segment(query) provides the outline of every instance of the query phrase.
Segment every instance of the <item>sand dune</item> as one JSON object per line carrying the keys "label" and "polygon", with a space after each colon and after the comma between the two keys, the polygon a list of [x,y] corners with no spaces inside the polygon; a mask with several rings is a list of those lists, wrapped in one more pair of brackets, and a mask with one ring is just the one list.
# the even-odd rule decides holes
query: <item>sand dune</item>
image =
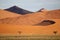
{"label": "sand dune", "polygon": [[55,21],[56,23],[52,25],[46,26],[37,26],[25,25],[19,25],[7,24],[0,24],[0,34],[19,34],[19,30],[21,33],[22,34],[43,34],[50,35],[54,35],[54,33],[52,32],[57,31],[57,35],[60,35],[60,19],[49,19]]}
{"label": "sand dune", "polygon": [[[60,10],[54,10],[50,11],[36,12],[31,14],[27,14],[22,16],[23,15],[19,15],[14,13],[15,14],[12,13],[7,11],[1,10],[0,13],[1,17],[0,15],[0,34],[19,34],[21,31],[21,34],[41,34],[54,35],[54,33],[52,32],[57,31],[57,35],[58,33],[60,36]],[[54,23],[56,24],[45,26],[37,25],[33,26],[31,25],[37,24],[42,22],[44,20],[51,20],[57,23]],[[8,14],[8,15],[7,16],[7,14]]]}
{"label": "sand dune", "polygon": [[9,12],[5,10],[1,10],[0,8],[0,19],[7,18],[13,17],[22,16],[20,15],[15,13]]}
{"label": "sand dune", "polygon": [[42,8],[36,12],[39,12],[50,11],[44,8]]}
{"label": "sand dune", "polygon": [[26,10],[22,8],[20,8],[17,6],[12,6],[12,7],[5,9],[3,9],[14,13],[15,13],[23,15],[30,13],[34,13],[33,12]]}
{"label": "sand dune", "polygon": [[52,10],[47,12],[46,17],[48,19],[60,19],[60,9],[56,10]]}
{"label": "sand dune", "polygon": [[[59,19],[60,17],[60,10],[53,10],[51,11],[47,11],[37,12],[30,14],[23,15],[10,18],[1,19],[0,22],[0,23],[7,24],[11,24],[24,25],[34,25],[40,23],[40,25],[43,20],[55,19]],[[48,24],[50,24],[49,22]],[[43,23],[42,22],[42,24],[43,24]]]}
{"label": "sand dune", "polygon": [[0,19],[0,23],[7,24],[12,24],[25,25],[33,25],[39,23],[43,20],[45,19],[45,13],[39,12],[35,12],[37,13],[27,14],[26,15],[17,17],[11,18]]}

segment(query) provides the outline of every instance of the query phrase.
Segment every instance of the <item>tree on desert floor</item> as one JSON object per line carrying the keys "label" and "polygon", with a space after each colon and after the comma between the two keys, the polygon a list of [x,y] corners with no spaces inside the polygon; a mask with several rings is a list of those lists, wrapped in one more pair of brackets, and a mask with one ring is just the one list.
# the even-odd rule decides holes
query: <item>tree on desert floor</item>
{"label": "tree on desert floor", "polygon": [[53,32],[56,36],[57,32],[57,31],[53,31]]}
{"label": "tree on desert floor", "polygon": [[21,34],[23,32],[19,31],[18,30],[18,34]]}

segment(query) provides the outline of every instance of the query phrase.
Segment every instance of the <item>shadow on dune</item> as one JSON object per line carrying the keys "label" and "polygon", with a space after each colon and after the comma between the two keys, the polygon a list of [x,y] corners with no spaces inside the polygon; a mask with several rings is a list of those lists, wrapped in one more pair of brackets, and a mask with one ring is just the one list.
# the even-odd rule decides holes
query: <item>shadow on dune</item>
{"label": "shadow on dune", "polygon": [[49,20],[43,20],[41,23],[35,24],[41,26],[46,26],[51,25],[57,23],[55,21]]}

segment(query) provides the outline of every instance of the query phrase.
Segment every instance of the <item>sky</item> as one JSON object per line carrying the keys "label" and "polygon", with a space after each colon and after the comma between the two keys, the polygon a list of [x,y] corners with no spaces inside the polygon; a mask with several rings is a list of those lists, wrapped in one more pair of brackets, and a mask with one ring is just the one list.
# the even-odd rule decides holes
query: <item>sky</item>
{"label": "sky", "polygon": [[42,8],[48,9],[49,10],[60,9],[60,0],[0,0],[0,9],[5,9],[11,7],[15,5],[21,8],[31,11],[37,11]]}

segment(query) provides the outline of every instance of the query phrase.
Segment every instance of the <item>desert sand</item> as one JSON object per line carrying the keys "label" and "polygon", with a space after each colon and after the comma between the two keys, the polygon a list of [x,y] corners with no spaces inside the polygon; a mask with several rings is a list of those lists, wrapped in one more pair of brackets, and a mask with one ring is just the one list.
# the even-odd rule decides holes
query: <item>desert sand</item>
{"label": "desert sand", "polygon": [[[6,11],[3,12],[2,10],[1,13],[4,13],[5,17],[4,15],[4,18],[2,14],[0,21],[0,34],[41,34],[50,35],[54,35],[54,33],[52,32],[56,31],[58,36],[59,34],[60,36],[60,18],[59,20],[60,16],[59,13],[60,15],[60,11],[48,11],[40,12],[36,12],[31,14],[27,14],[22,16],[21,14],[21,16],[17,14],[18,15],[13,14],[12,16],[10,11],[9,13],[8,11],[9,16],[7,16],[6,12],[5,14]],[[42,22],[42,20],[52,20],[56,22],[55,24],[46,26],[36,25],[34,27],[34,23],[35,24]],[[53,15],[54,15],[54,16],[53,17]]]}
{"label": "desert sand", "polygon": [[44,20],[45,20],[45,18],[46,12],[34,12],[36,13],[28,14],[20,16],[16,17],[18,16],[14,17],[10,18],[12,17],[8,18],[0,19],[0,23],[7,24],[11,24],[24,25],[33,25],[39,23]]}
{"label": "desert sand", "polygon": [[36,34],[41,34],[50,35],[54,35],[54,33],[52,32],[57,31],[57,35],[60,35],[60,26],[59,22],[60,24],[60,19],[52,19],[50,20],[54,20],[56,23],[52,25],[44,26],[37,26],[25,25],[18,25],[6,24],[0,24],[0,34],[19,34],[19,30],[21,33],[22,34],[31,34],[29,35]]}
{"label": "desert sand", "polygon": [[47,17],[49,19],[60,19],[60,9],[56,9],[58,10],[52,10],[48,11],[46,16],[44,17]]}
{"label": "desert sand", "polygon": [[20,15],[15,13],[9,12],[5,10],[1,10],[0,8],[0,19],[7,18],[15,17],[20,16],[22,15]]}

